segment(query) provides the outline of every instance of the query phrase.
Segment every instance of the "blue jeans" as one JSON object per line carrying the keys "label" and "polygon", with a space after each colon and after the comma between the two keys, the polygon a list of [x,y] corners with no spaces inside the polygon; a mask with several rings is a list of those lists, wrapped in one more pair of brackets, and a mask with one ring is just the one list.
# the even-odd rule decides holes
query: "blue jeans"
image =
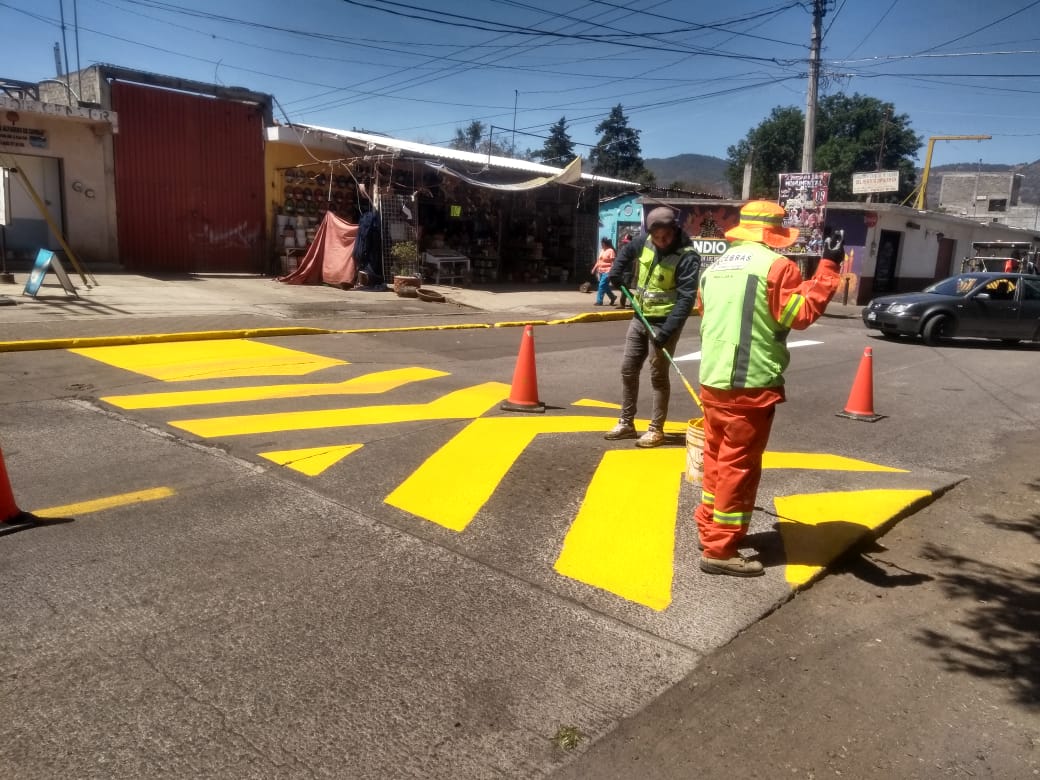
{"label": "blue jeans", "polygon": [[601,273],[599,276],[599,280],[595,302],[597,304],[602,304],[604,296],[605,295],[609,298],[610,304],[614,304],[616,300],[615,294],[611,291],[607,273]]}

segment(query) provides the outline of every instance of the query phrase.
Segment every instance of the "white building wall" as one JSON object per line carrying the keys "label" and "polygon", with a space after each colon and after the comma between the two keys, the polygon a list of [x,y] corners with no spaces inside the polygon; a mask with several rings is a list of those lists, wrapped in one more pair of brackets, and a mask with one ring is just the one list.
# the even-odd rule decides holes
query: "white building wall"
{"label": "white building wall", "polygon": [[[77,257],[85,263],[112,262],[118,257],[114,184],[110,129],[108,125],[56,118],[26,112],[19,114],[19,124],[46,131],[46,147],[9,148],[1,151],[16,163],[24,159],[26,172],[38,171],[45,166],[34,164],[40,157],[60,160],[59,191],[50,192],[51,185],[39,179],[31,182],[52,212],[57,214],[59,227],[64,225],[65,239]],[[14,218],[44,219],[28,196],[23,194],[19,199],[11,198],[19,210],[28,209],[28,213],[14,212]],[[61,248],[56,239],[48,234],[48,247],[57,250]],[[24,189],[20,179],[16,175],[12,180],[12,189]],[[54,203],[54,197],[60,198],[60,203]]]}

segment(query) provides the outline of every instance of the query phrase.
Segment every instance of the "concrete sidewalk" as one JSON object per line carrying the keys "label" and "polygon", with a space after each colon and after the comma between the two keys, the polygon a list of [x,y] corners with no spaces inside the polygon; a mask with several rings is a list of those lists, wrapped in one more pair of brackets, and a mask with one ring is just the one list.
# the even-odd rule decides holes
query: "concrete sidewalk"
{"label": "concrete sidewalk", "polygon": [[[504,285],[487,288],[428,286],[445,297],[443,304],[396,296],[393,291],[344,290],[331,285],[288,285],[269,277],[222,275],[186,275],[150,276],[111,272],[88,275],[88,285],[77,274],[70,277],[77,291],[72,297],[49,275],[35,298],[22,293],[26,277],[17,273],[15,285],[0,285],[0,308],[0,343],[58,339],[110,337],[137,335],[304,328],[322,330],[391,327],[413,327],[418,325],[571,320],[630,319],[632,310],[594,306],[594,294],[579,292],[576,285]],[[826,316],[858,319],[861,307],[831,303]]]}

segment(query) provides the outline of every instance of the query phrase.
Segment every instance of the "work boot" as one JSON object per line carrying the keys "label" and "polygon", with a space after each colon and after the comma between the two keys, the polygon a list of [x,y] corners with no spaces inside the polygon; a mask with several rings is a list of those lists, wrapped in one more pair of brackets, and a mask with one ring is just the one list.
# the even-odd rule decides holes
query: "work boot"
{"label": "work boot", "polygon": [[604,438],[608,440],[613,440],[632,439],[637,438],[637,433],[633,425],[629,423],[621,421],[605,434]]}
{"label": "work boot", "polygon": [[636,446],[642,448],[651,448],[659,446],[664,443],[664,435],[662,431],[653,429],[649,429],[636,441]]}
{"label": "work boot", "polygon": [[758,561],[745,558],[739,555],[726,559],[717,559],[702,555],[700,562],[700,567],[703,572],[711,574],[720,574],[741,577],[752,577],[764,574],[764,566]]}

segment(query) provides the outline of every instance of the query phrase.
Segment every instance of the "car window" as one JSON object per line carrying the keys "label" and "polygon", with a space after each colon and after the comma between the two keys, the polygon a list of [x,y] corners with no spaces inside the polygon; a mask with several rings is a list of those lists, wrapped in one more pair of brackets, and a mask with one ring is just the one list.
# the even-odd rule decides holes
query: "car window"
{"label": "car window", "polygon": [[1040,281],[1026,279],[1022,279],[1024,299],[1027,300],[1040,300]]}
{"label": "car window", "polygon": [[958,296],[964,296],[973,290],[980,281],[979,277],[971,276],[959,276],[946,279],[924,288],[923,292],[943,295]]}
{"label": "car window", "polygon": [[1011,300],[1014,298],[1015,284],[1013,280],[1006,278],[996,279],[986,284],[982,292],[989,294],[992,300]]}

